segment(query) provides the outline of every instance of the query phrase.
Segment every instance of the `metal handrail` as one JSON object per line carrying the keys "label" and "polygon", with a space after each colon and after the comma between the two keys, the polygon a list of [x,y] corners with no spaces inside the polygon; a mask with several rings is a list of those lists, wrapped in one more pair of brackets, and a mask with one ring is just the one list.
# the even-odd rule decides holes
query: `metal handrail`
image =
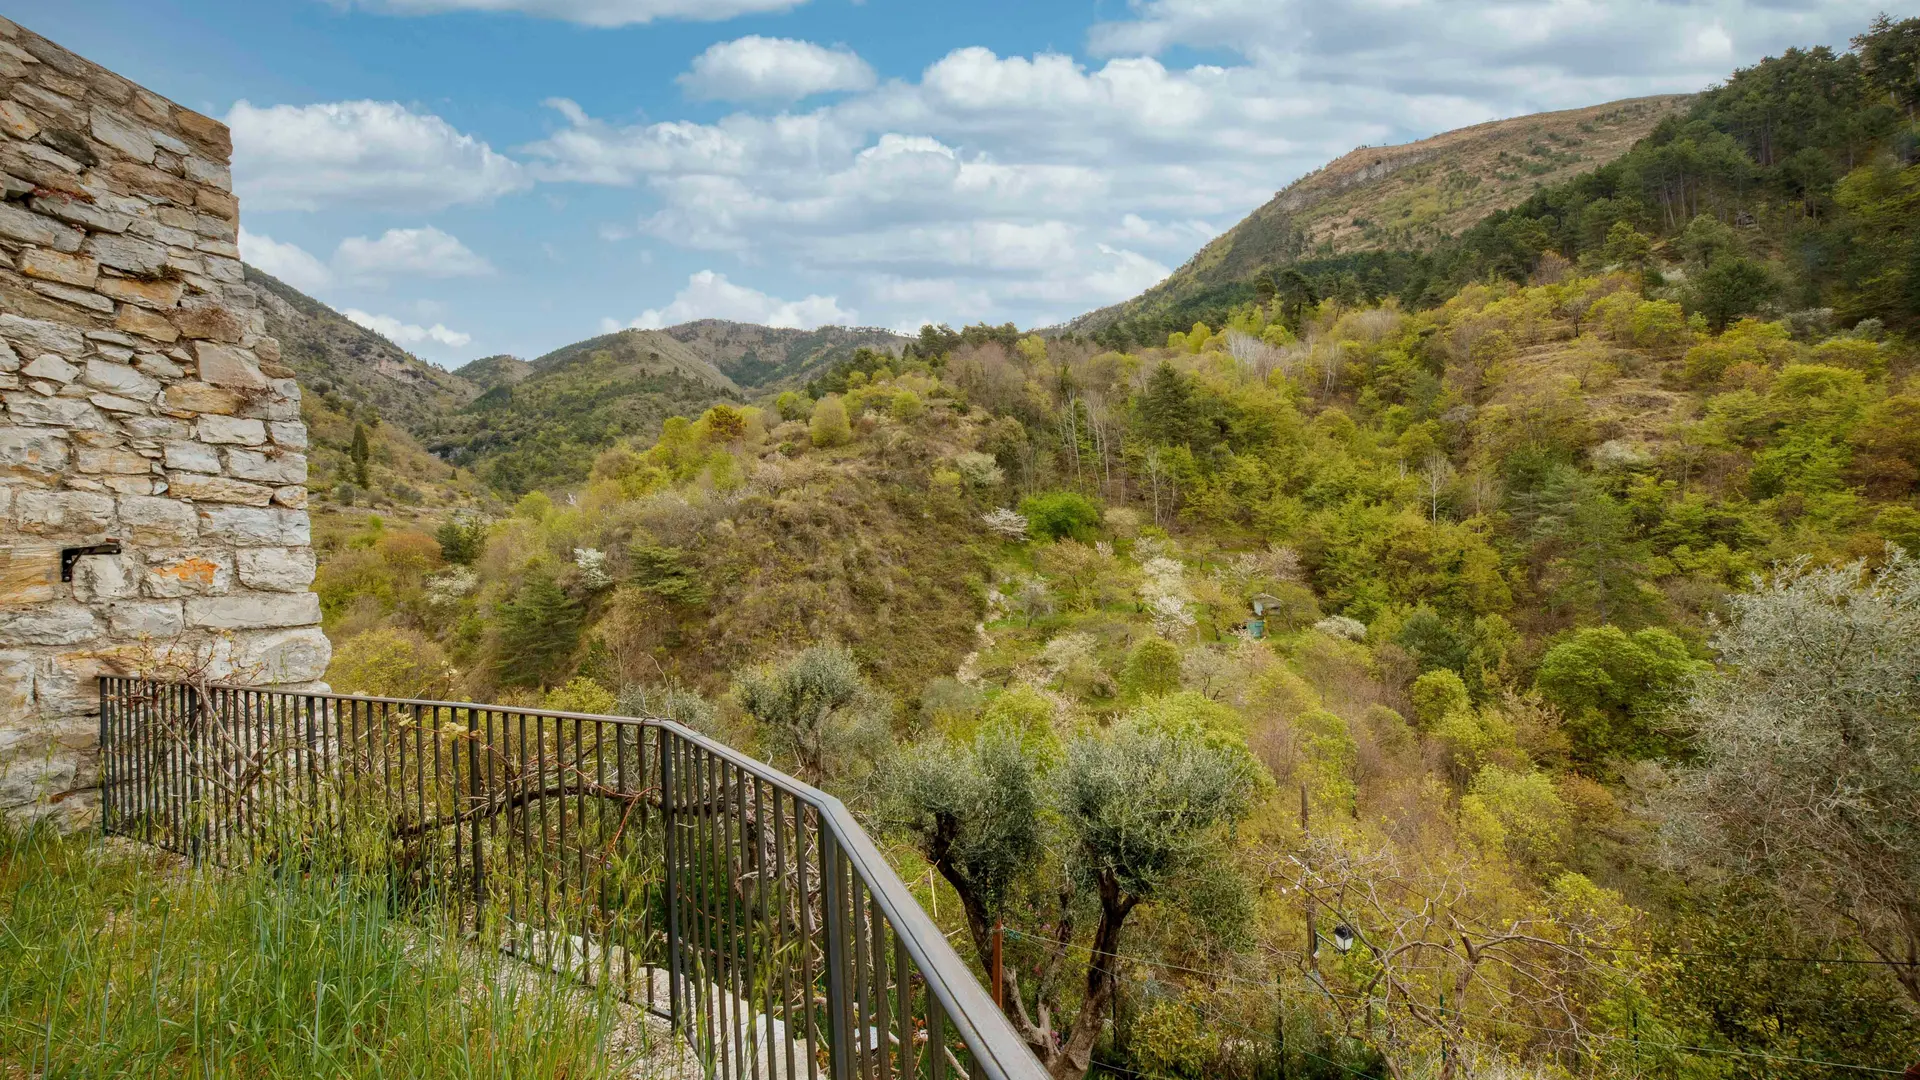
{"label": "metal handrail", "polygon": [[[362,808],[387,817],[393,842],[429,847],[421,873],[481,926],[503,922],[516,941],[538,938],[548,964],[562,941],[567,962],[640,996],[629,966],[638,954],[647,1006],[661,1012],[652,971],[668,981],[664,1013],[700,1052],[712,1076],[814,1079],[821,1046],[831,1080],[941,1079],[959,1073],[996,1080],[1045,1080],[1045,1070],[844,804],[830,794],[671,720],[416,699],[283,691],[105,676],[100,681],[104,831],[144,839],[201,858],[243,858],[278,814],[319,826]],[[642,877],[637,896],[607,904],[615,847],[625,856],[658,854],[664,881]],[[236,760],[243,762],[253,788],[235,795]],[[532,868],[537,860],[543,907],[534,904]],[[559,865],[559,919],[548,891]],[[584,872],[596,859],[597,897]],[[624,807],[610,829],[608,803]]]}

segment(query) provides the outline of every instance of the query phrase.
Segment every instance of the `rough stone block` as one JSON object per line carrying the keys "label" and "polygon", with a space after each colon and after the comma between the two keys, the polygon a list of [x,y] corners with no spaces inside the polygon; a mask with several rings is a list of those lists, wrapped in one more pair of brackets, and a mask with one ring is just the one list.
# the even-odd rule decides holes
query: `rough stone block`
{"label": "rough stone block", "polygon": [[132,303],[123,303],[120,307],[114,325],[116,329],[139,335],[165,343],[171,343],[178,340],[179,334],[171,322],[154,312]]}
{"label": "rough stone block", "polygon": [[83,369],[68,362],[57,354],[48,353],[40,356],[21,369],[21,374],[26,377],[51,381],[66,384],[79,377]]}
{"label": "rough stone block", "polygon": [[81,447],[74,452],[74,465],[80,473],[101,474],[145,475],[152,472],[152,461],[135,451],[125,449]]}
{"label": "rough stone block", "polygon": [[52,249],[64,253],[73,253],[80,250],[85,234],[80,230],[69,227],[47,217],[34,213],[10,203],[0,203],[0,237],[19,242]]}
{"label": "rough stone block", "polygon": [[110,316],[114,310],[114,302],[89,289],[49,282],[36,280],[29,283],[35,292],[74,306]]}
{"label": "rough stone block", "polygon": [[305,483],[307,474],[307,458],[301,453],[287,453],[272,455],[248,450],[230,449],[225,452],[226,473],[237,478],[278,485]]}
{"label": "rough stone block", "polygon": [[86,341],[79,329],[56,322],[29,318],[13,314],[0,314],[0,337],[10,341],[24,352],[35,355],[51,352],[70,358],[79,358],[87,351]]}
{"label": "rough stone block", "polygon": [[309,546],[311,542],[310,522],[306,511],[273,508],[259,509],[244,507],[205,507],[200,509],[200,527],[203,540],[229,543],[238,546]]}
{"label": "rough stone block", "polygon": [[91,610],[81,605],[69,604],[51,604],[16,610],[0,610],[0,640],[15,644],[40,645],[76,645],[92,640],[99,635],[99,624]]}
{"label": "rough stone block", "polygon": [[177,637],[185,630],[182,601],[168,600],[121,601],[111,604],[108,609],[110,632],[119,637],[161,639]]}
{"label": "rough stone block", "polygon": [[309,493],[304,485],[291,485],[276,489],[273,501],[275,505],[295,509],[303,509],[307,507],[309,499]]}
{"label": "rough stone block", "polygon": [[240,315],[230,307],[211,303],[201,303],[181,308],[173,316],[173,320],[183,337],[234,344],[241,341],[245,332],[245,326]]}
{"label": "rough stone block", "polygon": [[145,441],[168,440],[184,440],[190,436],[190,428],[184,421],[167,417],[141,416],[121,418],[121,429],[136,440]]}
{"label": "rough stone block", "polygon": [[331,657],[331,644],[318,626],[297,629],[238,635],[235,644],[235,663],[239,669],[252,672],[257,679],[271,683],[293,683],[314,681],[323,677]]}
{"label": "rough stone block", "polygon": [[60,548],[59,544],[39,542],[22,542],[17,539],[9,539],[0,545],[0,610],[30,604],[47,603],[58,598],[62,586],[58,579]]}
{"label": "rough stone block", "polygon": [[125,232],[134,219],[127,213],[106,209],[96,203],[63,194],[50,194],[33,198],[32,208],[39,213],[98,232],[118,233]]}
{"label": "rough stone block", "polygon": [[114,300],[157,310],[170,310],[178,304],[184,287],[179,281],[138,279],[104,276],[98,281],[94,288],[103,295]]}
{"label": "rough stone block", "polygon": [[143,577],[143,588],[147,596],[165,598],[224,595],[231,589],[233,578],[233,556],[227,552],[212,550],[192,550],[166,553],[149,553]]}
{"label": "rough stone block", "polygon": [[115,395],[96,393],[87,398],[91,403],[103,410],[118,414],[145,414],[149,407],[143,402]]}
{"label": "rough stone block", "polygon": [[184,158],[184,171],[186,178],[194,182],[222,191],[231,191],[231,170],[225,163],[212,161],[195,155]]}
{"label": "rough stone block", "polygon": [[223,476],[214,476],[185,472],[175,472],[168,475],[170,493],[178,497],[203,502],[231,503],[249,506],[265,507],[272,501],[273,491],[269,487]]}
{"label": "rough stone block", "polygon": [[143,163],[152,162],[157,146],[143,129],[127,118],[115,115],[97,106],[91,112],[91,132],[94,138],[133,160]]}
{"label": "rough stone block", "polygon": [[188,599],[185,605],[188,625],[199,628],[243,630],[248,629],[276,629],[314,625],[320,622],[319,595],[309,592],[286,594],[231,594],[225,597]]}
{"label": "rough stone block", "polygon": [[39,535],[76,538],[110,533],[114,520],[114,499],[108,495],[77,491],[46,491],[22,490],[15,496],[13,510],[15,525],[23,532]]}
{"label": "rough stone block", "polygon": [[134,544],[143,546],[192,544],[198,537],[198,516],[193,506],[171,498],[128,495],[118,499],[119,518],[127,534],[123,539]]}
{"label": "rough stone block", "polygon": [[305,592],[314,580],[316,570],[316,557],[310,548],[261,547],[236,551],[236,564],[240,582],[251,588],[270,591]]}
{"label": "rough stone block", "polygon": [[94,234],[85,244],[85,250],[103,265],[135,275],[155,275],[166,266],[167,258],[166,248],[156,243],[124,235]]}
{"label": "rough stone block", "polygon": [[[193,347],[201,381],[240,390],[266,390],[272,385],[260,371],[249,353],[235,346],[207,341],[196,341]],[[176,325],[182,323],[182,312],[175,315]]]}
{"label": "rough stone block", "polygon": [[70,457],[69,442],[57,432],[44,428],[0,427],[0,476],[29,477],[43,477],[57,473],[66,468]]}
{"label": "rough stone block", "polygon": [[17,264],[20,271],[28,277],[91,289],[99,279],[99,266],[95,260],[87,256],[66,254],[56,251],[38,248],[30,248],[22,251]]}
{"label": "rough stone block", "polygon": [[140,579],[139,568],[133,557],[127,554],[115,555],[94,555],[75,560],[72,587],[75,599],[83,603],[134,597],[138,595]]}
{"label": "rough stone block", "polygon": [[168,470],[180,470],[217,475],[222,469],[218,452],[212,447],[202,443],[189,441],[171,441],[164,446],[164,461]]}
{"label": "rough stone block", "polygon": [[308,446],[308,437],[305,425],[297,422],[275,421],[267,424],[269,435],[274,444],[288,449],[304,451]]}
{"label": "rough stone block", "polygon": [[129,189],[182,206],[194,205],[198,188],[192,184],[145,165],[126,160],[112,162],[108,169],[109,174]]}
{"label": "rough stone block", "polygon": [[264,424],[261,420],[218,415],[204,415],[197,422],[197,436],[201,442],[217,444],[259,445],[266,442],[266,432]]}
{"label": "rough stone block", "polygon": [[39,133],[41,127],[22,106],[12,101],[0,101],[0,130],[18,139],[29,140]]}
{"label": "rough stone block", "polygon": [[84,379],[89,384],[122,396],[148,402],[159,394],[161,389],[160,383],[129,365],[98,360],[87,360]]}
{"label": "rough stone block", "polygon": [[44,397],[28,392],[8,392],[3,395],[10,415],[19,424],[62,427],[80,430],[109,430],[110,424],[89,401],[81,399]]}
{"label": "rough stone block", "polygon": [[207,414],[230,415],[240,411],[246,400],[234,391],[199,382],[184,382],[168,386],[163,395],[163,402],[167,408],[178,412]]}

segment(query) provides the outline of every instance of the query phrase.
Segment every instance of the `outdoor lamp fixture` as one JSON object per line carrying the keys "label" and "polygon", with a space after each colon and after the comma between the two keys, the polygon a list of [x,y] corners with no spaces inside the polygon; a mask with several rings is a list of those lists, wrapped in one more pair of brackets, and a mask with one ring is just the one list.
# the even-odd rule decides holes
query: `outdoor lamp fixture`
{"label": "outdoor lamp fixture", "polygon": [[1336,925],[1332,932],[1332,941],[1337,951],[1344,954],[1350,951],[1356,940],[1355,932],[1347,925],[1342,923]]}

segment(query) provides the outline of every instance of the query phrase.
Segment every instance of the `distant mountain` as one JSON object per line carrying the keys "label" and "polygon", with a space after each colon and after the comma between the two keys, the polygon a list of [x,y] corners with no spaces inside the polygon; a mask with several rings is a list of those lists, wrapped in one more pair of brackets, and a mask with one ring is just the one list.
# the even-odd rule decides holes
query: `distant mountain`
{"label": "distant mountain", "polygon": [[318,403],[353,419],[378,417],[401,429],[447,463],[470,468],[502,493],[582,480],[598,452],[625,436],[651,437],[669,415],[696,415],[718,401],[742,403],[794,386],[863,346],[896,352],[909,339],[886,330],[825,327],[809,331],[708,319],[659,330],[623,330],[561,347],[530,362],[504,353],[477,359],[452,372],[428,363],[251,265],[246,279],[267,315],[268,332],[280,340],[283,357]]}
{"label": "distant mountain", "polygon": [[1136,298],[1080,316],[1068,328],[1085,333],[1103,330],[1122,321],[1172,312],[1206,294],[1246,283],[1258,273],[1308,258],[1390,249],[1417,250],[1458,234],[1493,212],[1518,205],[1536,190],[1589,171],[1620,156],[1664,118],[1687,108],[1692,95],[1668,95],[1623,100],[1579,109],[1536,114],[1471,126],[1403,145],[1358,148],[1285,187],[1267,203],[1208,244],[1169,277]]}
{"label": "distant mountain", "polygon": [[848,357],[860,346],[896,352],[911,339],[884,329],[829,326],[811,330],[777,328],[707,318],[660,331],[706,358],[721,372],[741,386],[759,389],[800,384],[823,368]]}
{"label": "distant mountain", "polygon": [[327,306],[250,265],[245,267],[246,282],[266,314],[267,333],[280,341],[283,361],[293,368],[302,387],[315,394],[333,393],[346,401],[375,408],[380,416],[418,435],[478,396],[481,390],[464,378],[415,357],[379,334],[357,325]]}
{"label": "distant mountain", "polygon": [[526,361],[509,354],[497,354],[472,361],[455,370],[454,374],[483,392],[502,385],[509,386],[519,383],[532,373],[532,365]]}

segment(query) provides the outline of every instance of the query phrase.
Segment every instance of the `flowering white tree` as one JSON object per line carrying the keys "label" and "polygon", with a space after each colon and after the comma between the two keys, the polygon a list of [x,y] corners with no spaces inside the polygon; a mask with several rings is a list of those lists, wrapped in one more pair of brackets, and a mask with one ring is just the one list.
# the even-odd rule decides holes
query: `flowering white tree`
{"label": "flowering white tree", "polygon": [[1026,517],[1010,509],[1000,508],[986,513],[981,520],[989,530],[1004,539],[1016,541],[1028,538],[1029,521]]}

